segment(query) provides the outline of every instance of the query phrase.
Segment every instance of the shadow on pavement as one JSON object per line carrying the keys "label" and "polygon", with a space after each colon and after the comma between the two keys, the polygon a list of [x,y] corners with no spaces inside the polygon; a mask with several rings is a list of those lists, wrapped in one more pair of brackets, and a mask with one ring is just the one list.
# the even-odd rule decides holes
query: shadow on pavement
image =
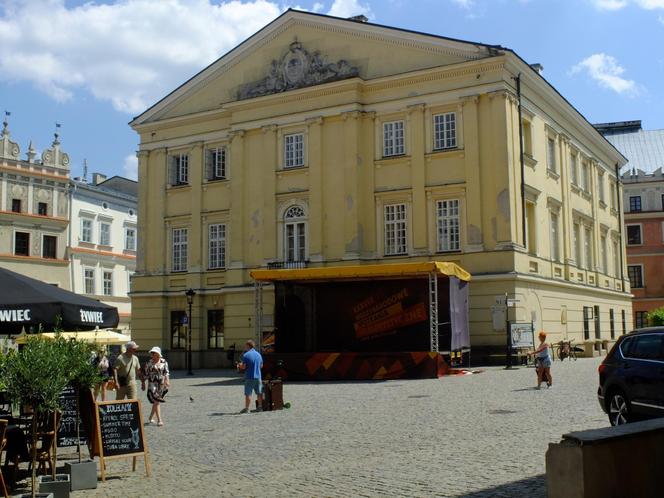
{"label": "shadow on pavement", "polygon": [[546,476],[544,474],[496,486],[460,495],[457,498],[506,498],[517,497],[540,498],[546,498]]}

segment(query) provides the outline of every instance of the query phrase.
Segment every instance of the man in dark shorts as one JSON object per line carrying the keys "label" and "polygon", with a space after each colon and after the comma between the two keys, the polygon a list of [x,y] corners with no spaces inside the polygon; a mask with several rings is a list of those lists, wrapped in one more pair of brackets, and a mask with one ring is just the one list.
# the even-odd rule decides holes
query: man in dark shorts
{"label": "man in dark shorts", "polygon": [[257,411],[262,411],[262,400],[263,398],[261,369],[263,364],[263,360],[261,355],[255,348],[255,342],[252,340],[248,340],[245,345],[245,353],[242,355],[240,363],[237,364],[239,370],[245,372],[244,390],[245,398],[245,408],[239,413],[248,413],[251,402],[252,391],[256,393],[257,399]]}

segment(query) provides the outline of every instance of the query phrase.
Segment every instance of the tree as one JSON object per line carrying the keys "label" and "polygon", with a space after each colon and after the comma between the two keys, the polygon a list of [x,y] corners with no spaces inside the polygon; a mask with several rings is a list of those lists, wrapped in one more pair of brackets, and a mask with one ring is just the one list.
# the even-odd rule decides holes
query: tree
{"label": "tree", "polygon": [[660,307],[647,313],[646,317],[649,325],[656,326],[660,326],[664,325],[664,307]]}

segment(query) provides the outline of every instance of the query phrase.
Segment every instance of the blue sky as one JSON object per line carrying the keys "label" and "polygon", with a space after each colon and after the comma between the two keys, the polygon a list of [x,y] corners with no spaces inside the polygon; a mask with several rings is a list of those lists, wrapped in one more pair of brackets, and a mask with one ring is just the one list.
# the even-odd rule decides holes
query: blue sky
{"label": "blue sky", "polygon": [[344,17],[362,12],[377,23],[512,48],[528,62],[544,64],[544,76],[591,122],[641,119],[645,129],[663,129],[664,121],[664,0],[303,0],[290,4],[261,0],[244,1],[194,0],[126,0],[86,2],[74,0],[0,0],[0,110],[10,110],[10,131],[24,154],[31,139],[39,151],[51,145],[56,122],[61,123],[62,148],[71,155],[73,176],[81,175],[83,160],[87,159],[90,172],[134,176],[138,138],[126,122],[291,6]]}

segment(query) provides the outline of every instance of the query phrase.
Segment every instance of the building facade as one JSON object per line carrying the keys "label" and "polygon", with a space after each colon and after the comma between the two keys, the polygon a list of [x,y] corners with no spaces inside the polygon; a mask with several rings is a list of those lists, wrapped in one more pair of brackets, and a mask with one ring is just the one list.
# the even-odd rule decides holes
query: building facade
{"label": "building facade", "polygon": [[71,199],[72,213],[70,231],[69,253],[72,290],[118,308],[120,319],[119,328],[129,333],[131,320],[130,281],[136,267],[137,233],[137,182],[128,179],[115,176],[109,179],[95,172],[91,183],[78,179],[73,180],[71,186]]}
{"label": "building facade", "polygon": [[[133,120],[131,125],[139,134],[139,254],[132,295],[134,336],[139,343],[161,344],[175,365],[182,365],[190,322],[194,366],[219,366],[227,360],[223,350],[254,336],[254,293],[249,271],[263,267],[293,267],[437,260],[455,262],[470,272],[470,326],[472,347],[502,348],[506,342],[502,298],[506,294],[517,301],[508,318],[550,331],[552,341],[573,337],[577,342],[611,339],[625,331],[631,307],[618,198],[623,194],[615,173],[626,161],[540,74],[509,49],[461,41],[349,20],[290,10]],[[273,299],[267,291],[263,323],[270,328]],[[185,291],[190,288],[196,292],[189,321]],[[520,131],[525,154],[520,155]],[[520,94],[514,81],[520,75]]]}
{"label": "building facade", "polygon": [[21,158],[19,145],[11,140],[8,123],[5,119],[0,140],[0,265],[5,268],[70,290],[71,285],[66,254],[69,219],[69,156],[61,150],[57,133],[50,149],[44,150],[39,161],[30,142],[25,159]]}
{"label": "building facade", "polygon": [[661,277],[664,272],[664,171],[664,130],[643,130],[640,121],[599,124],[595,126],[629,159],[628,168],[622,175],[624,190],[623,204],[626,229],[627,261],[627,270],[633,295],[633,325],[638,328],[648,325],[646,316],[648,312],[664,306],[664,282]]}

